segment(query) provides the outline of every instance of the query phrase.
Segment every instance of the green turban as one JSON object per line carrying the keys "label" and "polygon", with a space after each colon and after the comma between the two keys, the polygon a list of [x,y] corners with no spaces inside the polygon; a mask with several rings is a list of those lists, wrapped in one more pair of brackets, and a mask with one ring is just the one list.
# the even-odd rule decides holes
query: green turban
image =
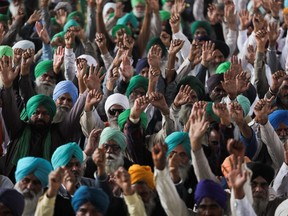
{"label": "green turban", "polygon": [[162,57],[166,55],[167,51],[166,47],[163,43],[159,37],[155,37],[151,39],[150,39],[147,44],[146,47],[146,51],[147,55],[150,49],[153,45],[159,45],[161,47],[162,51]]}
{"label": "green turban", "polygon": [[194,21],[191,26],[191,31],[192,35],[194,35],[197,29],[202,27],[203,28],[206,30],[208,36],[210,36],[211,32],[211,26],[209,22],[205,21]]}
{"label": "green turban", "polygon": [[125,15],[118,19],[117,24],[118,25],[128,26],[127,25],[127,23],[130,22],[133,27],[133,28],[137,28],[139,24],[139,23],[136,17],[133,13],[129,13],[125,14]]}
{"label": "green turban", "polygon": [[64,31],[61,31],[61,32],[54,34],[54,35],[51,40],[51,42],[55,40],[57,40],[55,39],[59,37],[63,39],[64,39],[65,34]]}
{"label": "green turban", "polygon": [[141,4],[146,5],[145,0],[131,0],[131,4],[132,8],[136,8],[134,7],[139,3],[143,3]]}
{"label": "green turban", "polygon": [[178,92],[182,84],[183,86],[188,85],[196,92],[198,99],[199,100],[200,100],[204,99],[205,95],[205,90],[203,85],[198,78],[197,78],[193,76],[187,76],[183,78],[182,78],[178,84],[177,86]]}
{"label": "green turban", "polygon": [[6,24],[7,26],[9,18],[8,16],[4,14],[0,14],[0,22],[2,22]]}
{"label": "green turban", "polygon": [[35,77],[36,78],[40,77],[42,75],[47,72],[52,71],[53,71],[53,60],[44,60],[46,61],[42,61],[36,65],[34,73]]}
{"label": "green turban", "polygon": [[231,63],[232,62],[224,62],[222,63],[218,66],[216,70],[216,74],[220,74],[224,73],[228,70],[230,69]]}
{"label": "green turban", "polygon": [[137,89],[138,88],[143,88],[147,93],[148,87],[148,80],[147,78],[140,75],[135,75],[137,76],[133,76],[130,81],[126,91],[126,95],[129,99],[129,96],[133,90]]}
{"label": "green turban", "polygon": [[83,161],[83,153],[81,149],[78,144],[74,142],[71,142],[64,145],[58,147],[53,154],[51,160],[52,165],[55,171],[58,167],[65,166],[70,162],[70,160],[74,157],[79,160],[79,161],[82,165]]}
{"label": "green turban", "polygon": [[1,45],[3,46],[0,46],[0,58],[4,57],[2,56],[13,57],[13,49],[9,46],[5,45]]}
{"label": "green turban", "polygon": [[169,136],[166,137],[165,141],[166,145],[167,143],[168,149],[166,156],[168,157],[168,156],[178,145],[182,145],[184,148],[189,159],[191,159],[191,148],[189,136],[187,132],[177,132],[179,131],[171,133]]}
{"label": "green turban", "polygon": [[[130,115],[131,109],[127,109],[118,116],[118,125],[121,131],[123,131],[124,127],[125,124]],[[143,129],[146,130],[147,126],[148,126],[148,122],[146,114],[143,111],[140,115],[140,124]]]}
{"label": "green turban", "polygon": [[115,25],[112,29],[112,37],[114,38],[116,37],[116,33],[121,29],[124,29],[127,35],[132,36],[132,32],[130,28],[128,26],[124,25]]}
{"label": "green turban", "polygon": [[30,119],[32,115],[36,110],[41,105],[45,107],[49,114],[51,121],[56,113],[56,106],[54,101],[48,96],[40,94],[34,96],[29,99],[26,105],[26,110],[28,118]]}
{"label": "green turban", "polygon": [[69,19],[71,20],[67,21],[63,28],[63,31],[66,33],[70,27],[74,27],[72,26],[79,27],[80,26],[77,21],[73,20],[75,19]]}
{"label": "green turban", "polygon": [[108,142],[106,141],[112,140],[116,142],[121,148],[122,151],[125,151],[127,145],[126,140],[126,136],[119,130],[114,128],[108,127],[106,127],[102,132],[100,136],[99,147],[100,147],[104,144]]}
{"label": "green turban", "polygon": [[206,108],[206,114],[207,116],[211,116],[212,117],[214,121],[219,122],[220,122],[220,120],[218,116],[214,113],[212,106],[213,106],[213,102],[208,102]]}
{"label": "green turban", "polygon": [[169,20],[171,16],[171,13],[167,11],[164,10],[160,10],[159,13],[160,17],[162,22],[165,21]]}
{"label": "green turban", "polygon": [[77,11],[74,11],[72,12],[68,15],[67,20],[68,21],[72,19],[77,21],[83,28],[84,26],[84,19],[85,21],[83,14],[81,12]]}
{"label": "green turban", "polygon": [[243,112],[243,116],[246,117],[249,113],[251,104],[248,98],[242,95],[238,95],[236,99],[239,104],[241,105]]}
{"label": "green turban", "polygon": [[57,29],[58,32],[60,30],[61,32],[62,26],[57,22],[55,17],[54,17],[52,18],[51,19],[51,26],[53,27],[53,31],[55,34],[54,29]]}

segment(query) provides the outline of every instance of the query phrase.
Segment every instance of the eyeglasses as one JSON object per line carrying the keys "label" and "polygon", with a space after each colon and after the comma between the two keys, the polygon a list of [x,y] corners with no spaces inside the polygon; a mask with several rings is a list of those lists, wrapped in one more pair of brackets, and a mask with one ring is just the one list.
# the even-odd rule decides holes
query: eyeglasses
{"label": "eyeglasses", "polygon": [[113,145],[105,144],[103,145],[106,152],[107,150],[108,152],[109,148],[113,151],[111,152],[118,152],[120,150],[120,146],[119,146],[115,144]]}
{"label": "eyeglasses", "polygon": [[124,109],[109,109],[108,112],[110,115],[115,116],[117,112],[119,114],[120,114],[124,111],[126,110]]}

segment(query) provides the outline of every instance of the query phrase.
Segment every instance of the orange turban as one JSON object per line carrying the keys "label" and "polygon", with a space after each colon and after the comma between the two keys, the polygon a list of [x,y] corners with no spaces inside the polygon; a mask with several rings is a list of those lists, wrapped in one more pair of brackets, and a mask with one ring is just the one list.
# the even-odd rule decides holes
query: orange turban
{"label": "orange turban", "polygon": [[133,165],[129,167],[128,173],[130,174],[131,180],[131,184],[134,184],[140,181],[145,181],[149,188],[153,189],[155,188],[154,179],[154,175],[152,171],[150,166],[143,166],[136,164]]}
{"label": "orange turban", "polygon": [[[232,155],[231,155],[227,157],[226,158],[223,162],[221,166],[221,170],[223,174],[224,177],[226,178],[231,170],[231,161],[233,161]],[[244,156],[244,163],[247,163],[252,161],[246,156]]]}
{"label": "orange turban", "polygon": [[287,7],[283,9],[283,15],[287,15],[288,13],[288,7]]}

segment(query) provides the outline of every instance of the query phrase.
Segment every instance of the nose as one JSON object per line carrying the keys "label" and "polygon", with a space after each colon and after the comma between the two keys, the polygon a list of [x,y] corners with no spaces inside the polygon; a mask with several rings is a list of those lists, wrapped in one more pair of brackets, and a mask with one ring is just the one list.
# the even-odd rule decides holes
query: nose
{"label": "nose", "polygon": [[34,185],[32,181],[30,181],[27,185],[27,189],[32,190],[34,189]]}

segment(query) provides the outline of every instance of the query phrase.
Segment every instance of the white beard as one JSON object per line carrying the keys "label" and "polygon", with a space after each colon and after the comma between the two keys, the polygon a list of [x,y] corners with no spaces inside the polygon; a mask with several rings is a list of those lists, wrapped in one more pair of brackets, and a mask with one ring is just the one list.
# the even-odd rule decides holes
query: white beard
{"label": "white beard", "polygon": [[[22,216],[34,216],[36,209],[38,201],[38,200],[43,193],[43,187],[42,190],[37,194],[36,195],[33,191],[26,189],[23,191],[21,190],[19,186],[19,182],[17,182],[14,187],[14,189],[15,189],[24,196],[25,206],[24,205],[24,210]],[[32,198],[27,196],[27,194],[25,197],[25,193],[28,193],[33,196]]]}
{"label": "white beard", "polygon": [[266,211],[267,206],[269,201],[267,200],[269,199],[253,198],[253,208],[256,214],[256,215],[260,216],[264,215],[264,214]]}
{"label": "white beard", "polygon": [[185,166],[184,165],[180,165],[179,168],[179,175],[180,177],[183,182],[187,180],[188,176],[188,171],[190,167],[190,164],[189,164]]}
{"label": "white beard", "polygon": [[180,110],[179,113],[179,120],[180,122],[183,126],[184,128],[184,126],[187,122],[191,113],[192,108],[193,106],[189,104],[185,104],[187,105],[182,105]]}
{"label": "white beard", "polygon": [[57,110],[52,122],[53,123],[59,123],[63,121],[66,117],[70,110],[68,110],[59,106],[57,106]]}
{"label": "white beard", "polygon": [[[106,153],[106,163],[105,170],[107,174],[113,174],[119,167],[124,165],[124,157],[122,152],[119,152],[121,153],[117,156],[114,154],[112,154]],[[108,156],[112,157],[114,159],[108,159],[107,160]]]}
{"label": "white beard", "polygon": [[140,12],[137,12],[135,8],[133,10],[133,14],[138,18],[143,18],[144,16],[144,11]]}
{"label": "white beard", "polygon": [[52,96],[54,89],[56,85],[56,84],[47,83],[47,82],[40,81],[40,77],[39,77],[37,78],[36,78],[35,82],[36,86],[35,84],[35,90],[37,94],[42,94],[48,96]]}

